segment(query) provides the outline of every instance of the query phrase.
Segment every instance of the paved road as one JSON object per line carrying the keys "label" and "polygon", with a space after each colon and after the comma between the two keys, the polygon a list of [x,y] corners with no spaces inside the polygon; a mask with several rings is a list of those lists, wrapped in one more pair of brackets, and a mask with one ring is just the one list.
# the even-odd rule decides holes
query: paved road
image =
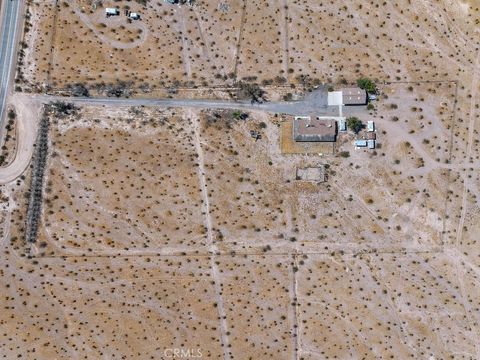
{"label": "paved road", "polygon": [[299,101],[285,102],[267,102],[260,104],[252,104],[248,101],[214,100],[172,99],[136,99],[114,98],[94,98],[72,97],[66,97],[43,95],[31,95],[31,99],[45,103],[56,100],[75,103],[80,105],[131,106],[151,106],[174,107],[187,107],[207,109],[230,109],[255,110],[276,113],[281,113],[295,115],[308,115],[312,114],[319,115],[327,115],[338,116],[338,107],[327,107],[327,95],[326,91],[319,90],[306,95],[305,99]]}
{"label": "paved road", "polygon": [[18,22],[20,16],[21,2],[23,0],[4,0],[4,12],[1,20],[0,47],[0,132],[3,127],[3,123],[5,115],[6,103],[10,88],[11,79],[14,72],[13,69],[15,62],[14,60],[16,55],[16,42]]}
{"label": "paved road", "polygon": [[[42,104],[54,101],[61,101],[70,102],[80,105],[113,106],[150,106],[173,107],[183,107],[205,109],[233,109],[250,110],[297,115],[323,115],[338,116],[338,107],[327,107],[327,98],[326,91],[320,89],[306,95],[303,100],[291,102],[269,102],[261,104],[252,104],[248,102],[239,102],[224,100],[164,99],[136,99],[114,98],[95,98],[67,97],[33,94],[15,94],[11,100],[18,110],[18,148],[14,161],[5,168],[0,168],[0,184],[6,184],[13,181],[20,176],[28,165],[33,152],[33,146],[36,137],[37,121],[39,117]],[[352,107],[346,111],[349,115],[364,111],[364,107],[357,108]]]}

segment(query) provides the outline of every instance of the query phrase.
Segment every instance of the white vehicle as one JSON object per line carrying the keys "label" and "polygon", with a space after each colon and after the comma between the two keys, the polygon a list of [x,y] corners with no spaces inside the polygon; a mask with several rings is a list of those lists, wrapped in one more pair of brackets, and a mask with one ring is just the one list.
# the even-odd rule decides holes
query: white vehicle
{"label": "white vehicle", "polygon": [[129,18],[133,20],[137,20],[140,19],[140,15],[138,13],[132,12],[128,15],[129,17]]}
{"label": "white vehicle", "polygon": [[105,11],[107,17],[112,16],[116,16],[120,14],[118,13],[120,13],[118,8],[106,8]]}

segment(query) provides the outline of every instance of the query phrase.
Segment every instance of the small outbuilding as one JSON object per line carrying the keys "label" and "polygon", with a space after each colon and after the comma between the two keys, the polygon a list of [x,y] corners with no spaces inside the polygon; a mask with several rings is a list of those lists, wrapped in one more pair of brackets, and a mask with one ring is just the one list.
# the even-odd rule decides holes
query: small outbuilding
{"label": "small outbuilding", "polygon": [[340,132],[346,132],[347,130],[347,124],[346,119],[339,119],[338,122],[338,127]]}
{"label": "small outbuilding", "polygon": [[299,142],[335,142],[337,133],[336,120],[327,118],[314,117],[308,116],[298,116],[294,118],[293,135],[294,141]]}
{"label": "small outbuilding", "polygon": [[367,140],[359,139],[354,141],[356,142],[354,143],[355,147],[359,148],[363,147],[367,147],[368,143]]}
{"label": "small outbuilding", "polygon": [[333,92],[328,92],[328,106],[338,106],[343,105],[343,98],[342,91],[331,91]]}
{"label": "small outbuilding", "polygon": [[343,105],[349,106],[354,105],[366,105],[367,103],[367,99],[368,99],[366,90],[357,87],[353,87],[351,88],[345,88],[341,89],[343,101]]}
{"label": "small outbuilding", "polygon": [[376,140],[369,140],[367,141],[368,143],[368,148],[371,149],[375,149],[376,145]]}
{"label": "small outbuilding", "polygon": [[368,121],[367,124],[367,128],[368,132],[374,132],[375,130],[375,125],[374,121]]}

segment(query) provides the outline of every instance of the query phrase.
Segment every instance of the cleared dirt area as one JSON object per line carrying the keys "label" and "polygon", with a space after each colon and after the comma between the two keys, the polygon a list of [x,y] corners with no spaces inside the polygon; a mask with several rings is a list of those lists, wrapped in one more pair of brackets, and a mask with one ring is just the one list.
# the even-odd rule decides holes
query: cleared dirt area
{"label": "cleared dirt area", "polygon": [[[403,255],[382,254],[374,256],[331,258],[313,256],[304,261],[298,276],[299,302],[299,341],[304,359],[317,359],[329,357],[345,359],[360,358],[466,358],[474,358],[478,355],[477,345],[478,333],[472,326],[478,319],[478,314],[466,302],[466,297],[478,303],[478,280],[471,268],[462,273],[463,280],[456,278],[456,265],[446,254],[401,256]],[[463,281],[469,286],[458,286]]]}
{"label": "cleared dirt area", "polygon": [[196,171],[196,157],[190,124],[173,111],[145,110],[140,108],[103,110],[87,107],[79,119],[65,118],[53,122],[50,139],[52,147],[46,180],[46,194],[43,224],[39,239],[55,247],[55,252],[72,254],[89,252],[141,250],[155,252],[173,247],[178,251],[182,247],[191,250],[202,247],[205,241],[205,231],[203,226],[202,203]]}
{"label": "cleared dirt area", "polygon": [[[292,358],[421,357],[476,356],[478,290],[475,265],[456,250],[440,248],[448,166],[458,166],[433,158],[430,147],[443,147],[452,110],[446,111],[436,96],[421,102],[426,123],[417,118],[419,112],[390,106],[401,99],[412,104],[430,90],[419,84],[411,92],[406,84],[392,84],[382,90],[389,98],[379,99],[373,112],[354,110],[362,120],[375,119],[380,147],[376,152],[353,149],[353,133],[341,135],[338,151],[348,151],[351,156],[282,154],[280,145],[281,125],[290,118],[257,112],[243,113],[238,111],[84,106],[71,115],[51,118],[49,158],[45,183],[45,198],[39,237],[28,256],[21,257],[24,247],[21,243],[29,178],[4,187],[3,224],[13,223],[3,231],[2,279],[4,331],[13,335],[2,338],[2,351],[10,357],[26,351],[40,358],[113,357],[119,354],[141,358],[164,356],[166,349],[181,348],[202,352],[204,358]],[[296,168],[326,165],[326,183],[296,180]],[[447,102],[452,91],[448,84],[437,87]],[[252,129],[262,135],[257,140],[251,136]],[[456,207],[462,198],[454,196],[451,200]],[[424,157],[424,165],[418,168],[420,156]]]}
{"label": "cleared dirt area", "polygon": [[[185,358],[234,360],[281,359],[480,359],[480,108],[480,7],[475,0],[316,1],[284,0],[266,2],[234,0],[198,2],[193,8],[149,0],[145,7],[134,1],[103,1],[103,8],[88,0],[32,0],[29,7],[29,30],[25,36],[23,67],[17,85],[27,91],[62,88],[79,83],[72,91],[100,89],[111,96],[128,95],[131,88],[150,95],[154,88],[177,87],[180,95],[185,87],[212,85],[222,88],[245,78],[266,87],[295,83],[294,94],[321,82],[340,87],[364,75],[378,80],[379,96],[370,107],[343,108],[344,116],[357,116],[362,122],[375,121],[377,149],[356,149],[353,141],[374,136],[366,131],[340,133],[334,151],[288,143],[291,117],[267,112],[192,108],[176,108],[83,105],[69,116],[51,116],[38,236],[34,244],[24,243],[36,161],[27,166],[31,153],[43,147],[31,147],[37,132],[39,96],[14,95],[20,160],[0,171],[0,320],[0,357],[7,359],[170,359],[174,349],[190,354]],[[325,182],[301,179],[297,169],[324,169]],[[141,14],[141,20],[129,22],[124,14],[126,6]],[[119,6],[120,16],[106,18],[106,6]],[[293,103],[299,111],[310,112],[312,101]],[[321,106],[326,102],[324,95],[315,97]],[[283,105],[269,103],[276,112]]]}
{"label": "cleared dirt area", "polygon": [[[125,82],[124,86],[148,93],[153,89],[171,86],[213,86],[232,85],[235,80],[247,79],[265,84],[282,84],[286,82],[305,84],[305,77],[321,82],[353,81],[361,75],[387,80],[417,80],[454,78],[464,73],[464,67],[474,63],[474,55],[462,50],[472,47],[477,40],[472,30],[479,20],[479,10],[474,5],[460,1],[432,1],[412,2],[408,0],[399,0],[392,2],[323,2],[319,3],[291,0],[279,0],[264,2],[233,0],[220,2],[198,1],[194,7],[172,5],[159,0],[148,0],[145,7],[136,2],[107,0],[102,2],[104,6],[93,6],[96,2],[88,0],[57,1],[49,0],[44,1],[32,0],[29,9],[31,27],[25,38],[26,50],[23,85],[27,88],[47,85],[51,88],[60,88],[77,83],[93,86],[120,81]],[[104,9],[109,6],[119,7],[120,15],[106,18]],[[140,13],[142,20],[130,21],[124,13],[125,9]]]}

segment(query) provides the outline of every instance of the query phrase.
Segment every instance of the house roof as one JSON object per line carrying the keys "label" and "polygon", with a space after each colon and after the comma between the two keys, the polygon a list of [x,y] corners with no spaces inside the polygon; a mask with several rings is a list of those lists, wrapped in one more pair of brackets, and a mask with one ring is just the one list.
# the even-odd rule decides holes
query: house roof
{"label": "house roof", "polygon": [[306,116],[302,117],[295,117],[294,122],[293,131],[294,129],[294,140],[298,142],[332,142],[336,141],[336,134],[337,130],[336,125],[336,121],[333,119],[326,119],[315,117]]}
{"label": "house roof", "polygon": [[343,103],[345,105],[366,104],[367,100],[367,94],[366,90],[358,88],[359,87],[354,87],[350,88],[344,88],[340,90],[342,91]]}

